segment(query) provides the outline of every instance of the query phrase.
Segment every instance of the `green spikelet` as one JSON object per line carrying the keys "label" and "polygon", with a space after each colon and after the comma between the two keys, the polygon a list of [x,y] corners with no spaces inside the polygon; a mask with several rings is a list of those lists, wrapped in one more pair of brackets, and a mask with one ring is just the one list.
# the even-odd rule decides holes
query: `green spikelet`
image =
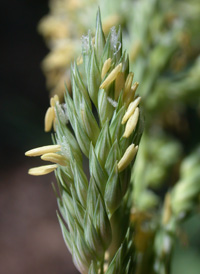
{"label": "green spikelet", "polygon": [[[81,164],[76,158],[77,151],[73,154],[73,148],[70,144],[71,140],[66,141],[70,151],[70,169],[74,182],[64,183],[71,186],[67,195],[70,207],[65,204],[66,220],[66,229],[62,220],[59,218],[65,241],[73,255],[73,261],[81,273],[132,273],[134,261],[130,232],[124,237],[129,226],[128,214],[121,214],[120,207],[128,207],[127,201],[124,196],[129,188],[131,167],[136,152],[134,148],[138,145],[142,132],[136,129],[130,132],[128,139],[123,137],[126,125],[121,123],[128,107],[123,91],[127,89],[125,82],[121,83],[122,88],[120,94],[116,89],[116,80],[121,73],[125,80],[129,73],[127,57],[122,51],[121,29],[112,29],[106,41],[102,28],[100,16],[100,11],[98,11],[95,38],[93,39],[90,33],[83,40],[82,50],[83,64],[77,66],[76,62],[72,67],[72,98],[67,91],[65,98],[66,112],[78,146],[89,162],[90,179],[88,183]],[[56,127],[56,137],[63,140],[58,133],[65,132],[65,126],[57,120]],[[122,221],[125,225],[122,230],[120,227]],[[131,146],[134,140],[138,140],[133,147]],[[140,125],[140,117],[136,123]],[[61,195],[61,202],[65,198]],[[115,211],[120,213],[115,216]],[[104,259],[107,253],[108,258]],[[121,171],[121,166],[125,166]]]}
{"label": "green spikelet", "polygon": [[[58,184],[59,194],[57,194],[59,212],[58,217],[64,239],[71,253],[75,265],[82,274],[125,273],[129,274],[133,273],[134,257],[134,251],[132,245],[132,236],[129,218],[130,214],[129,196],[131,170],[142,132],[140,115],[133,119],[134,112],[127,114],[126,112],[130,102],[129,95],[127,101],[127,94],[130,90],[132,83],[127,84],[126,78],[132,79],[129,73],[128,58],[122,51],[122,35],[120,27],[112,28],[106,40],[102,29],[100,10],[97,11],[96,32],[94,38],[89,34],[82,38],[82,49],[83,65],[74,63],[71,68],[72,96],[66,89],[65,102],[61,105],[54,97],[52,106],[55,110],[55,117],[54,121],[55,133],[54,142],[58,144],[57,151],[53,155],[56,160],[59,153],[66,164],[61,166],[58,161],[55,172]],[[88,161],[90,179],[83,169]],[[121,124],[125,113],[128,117],[126,123]]]}

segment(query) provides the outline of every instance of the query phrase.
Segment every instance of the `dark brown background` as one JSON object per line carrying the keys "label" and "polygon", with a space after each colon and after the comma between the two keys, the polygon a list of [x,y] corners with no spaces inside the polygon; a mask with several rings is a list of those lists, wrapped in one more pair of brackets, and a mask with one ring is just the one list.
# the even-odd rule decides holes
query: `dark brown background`
{"label": "dark brown background", "polygon": [[47,52],[44,42],[38,34],[36,29],[39,19],[48,12],[47,0],[13,0],[11,1],[1,1],[0,16],[1,36],[0,41],[0,120],[0,200],[0,274],[73,274],[78,273],[74,267],[69,253],[63,241],[56,215],[56,200],[51,185],[54,180],[53,176],[30,177],[27,173],[28,168],[42,164],[39,160],[25,158],[24,152],[33,147],[51,143],[49,134],[43,133],[43,117],[49,103],[48,93],[45,87],[45,80],[40,69],[40,62]]}

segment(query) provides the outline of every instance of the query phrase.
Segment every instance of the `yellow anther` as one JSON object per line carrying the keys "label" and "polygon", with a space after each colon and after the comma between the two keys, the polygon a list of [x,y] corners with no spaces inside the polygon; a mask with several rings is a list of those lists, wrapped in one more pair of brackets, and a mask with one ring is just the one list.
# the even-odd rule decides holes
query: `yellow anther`
{"label": "yellow anther", "polygon": [[55,153],[46,153],[42,155],[41,158],[42,160],[49,161],[53,163],[60,164],[58,165],[66,166],[66,158],[62,155]]}
{"label": "yellow anther", "polygon": [[139,82],[135,82],[131,88],[131,92],[134,93],[135,96],[135,93],[139,85]]}
{"label": "yellow anther", "polygon": [[54,97],[51,97],[50,100],[50,106],[53,107],[55,106],[55,102]]}
{"label": "yellow anther", "polygon": [[117,166],[118,167],[118,171],[120,172],[124,170],[131,162],[136,154],[137,150],[138,150],[138,146],[134,147],[136,146],[133,144],[131,144],[127,149],[124,154],[123,156],[119,162]]}
{"label": "yellow anther", "polygon": [[101,79],[103,79],[110,68],[111,66],[111,58],[108,58],[104,63],[101,74]]}
{"label": "yellow anther", "polygon": [[30,150],[25,153],[26,156],[40,156],[46,153],[52,153],[56,152],[61,151],[61,146],[59,145],[50,145],[48,146],[44,146],[33,149]]}
{"label": "yellow anther", "polygon": [[124,90],[124,97],[130,92],[133,79],[134,75],[132,72],[130,72],[127,77],[126,80]]}
{"label": "yellow anther", "polygon": [[45,132],[49,132],[51,129],[55,119],[55,112],[54,107],[49,107],[46,112],[44,120],[44,128]]}
{"label": "yellow anther", "polygon": [[101,85],[100,88],[100,89],[104,89],[112,83],[116,78],[119,72],[121,71],[122,67],[122,63],[121,63],[115,67],[110,73]]}
{"label": "yellow anther", "polygon": [[124,102],[126,103],[127,107],[131,101],[132,102],[135,96],[136,91],[139,85],[138,81],[137,83],[136,81],[131,88],[129,93],[124,96]]}
{"label": "yellow anther", "polygon": [[132,103],[131,102],[125,114],[122,119],[122,122],[120,123],[124,124],[131,116],[134,112],[136,108],[139,104],[141,100],[141,97],[136,98]]}
{"label": "yellow anther", "polygon": [[37,167],[29,169],[28,174],[36,176],[45,175],[52,172],[53,171],[58,167],[56,164],[52,164],[54,165],[49,165]]}
{"label": "yellow anther", "polygon": [[59,99],[58,95],[53,95],[55,96],[51,98],[50,101],[50,105],[51,107],[55,107],[57,101],[58,103],[59,101]]}
{"label": "yellow anther", "polygon": [[124,78],[124,74],[123,72],[119,72],[117,75],[115,82],[115,100],[117,101],[118,98],[121,91],[124,87],[125,82]]}
{"label": "yellow anther", "polygon": [[134,112],[128,120],[127,125],[126,123],[125,131],[123,135],[124,138],[128,138],[131,135],[137,124],[139,116],[139,108],[137,107]]}

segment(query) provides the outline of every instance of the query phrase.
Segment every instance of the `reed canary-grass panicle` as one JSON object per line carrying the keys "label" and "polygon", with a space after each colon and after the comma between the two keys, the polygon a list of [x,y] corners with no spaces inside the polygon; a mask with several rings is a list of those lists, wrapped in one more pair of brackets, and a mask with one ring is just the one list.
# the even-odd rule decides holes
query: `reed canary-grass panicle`
{"label": "reed canary-grass panicle", "polygon": [[[76,185],[76,191],[67,188],[68,198],[72,205],[78,199],[83,208],[87,208],[87,191],[89,183],[82,172],[82,152],[89,158],[96,159],[103,171],[94,165],[90,165],[91,175],[96,169],[103,183],[105,170],[111,174],[114,167],[120,178],[129,167],[129,163],[137,149],[137,137],[142,127],[140,102],[141,98],[137,96],[138,80],[141,84],[140,93],[144,109],[146,130],[140,143],[136,162],[134,166],[132,179],[133,187],[131,218],[135,230],[134,237],[136,265],[135,273],[169,273],[170,258],[177,230],[181,221],[180,216],[186,216],[198,202],[198,169],[193,170],[185,177],[181,174],[177,182],[178,170],[182,157],[182,146],[183,136],[195,136],[196,132],[190,132],[187,122],[180,119],[185,111],[193,105],[197,117],[199,109],[199,93],[200,83],[199,79],[200,61],[198,57],[200,48],[198,26],[200,22],[199,11],[199,0],[183,1],[142,0],[138,1],[120,0],[69,0],[50,0],[50,15],[40,22],[40,31],[45,37],[51,52],[43,62],[43,68],[46,74],[49,88],[54,92],[64,92],[64,80],[72,86],[73,102],[67,94],[65,104],[56,103],[56,107],[50,107],[47,112],[47,131],[51,130],[53,124],[56,131],[57,141],[61,147],[61,152],[48,152],[42,155],[42,160],[53,160],[55,171],[62,187]],[[99,183],[98,186],[103,194],[108,208],[113,240],[105,254],[104,268],[108,269],[111,260],[122,240],[119,218],[123,223],[123,202],[118,208],[118,203],[121,199],[120,193],[125,193],[127,184],[121,185],[121,191],[117,186],[120,179],[116,179],[115,184],[107,183],[106,187]],[[103,9],[103,30],[107,33],[114,24],[121,22],[127,35],[124,40],[130,56],[129,60],[130,72],[125,68],[129,64],[118,58],[121,53],[121,44],[116,28],[112,29],[107,39],[108,55],[104,49],[105,38],[98,39],[98,33],[93,38],[93,31],[82,38],[83,54],[79,52],[80,44],[78,39],[87,28],[86,23],[90,28],[94,14],[93,3],[98,3]],[[74,173],[78,176],[71,163],[75,158],[82,176],[77,187]],[[156,193],[175,184],[172,189],[167,189],[166,195],[163,199]],[[42,167],[32,173],[45,174],[45,169],[50,172],[51,168]],[[69,65],[72,59],[77,60],[71,67],[71,81],[69,75]],[[68,219],[72,220],[78,211],[70,211]],[[90,274],[97,272],[95,263],[91,264]],[[65,127],[67,120],[75,133]],[[111,191],[115,192],[115,199],[109,197]],[[80,263],[80,254],[73,259]],[[72,109],[76,115],[70,115],[68,109]],[[129,140],[134,135],[134,142],[129,145]],[[111,273],[117,271],[113,263]],[[115,141],[115,135],[122,136]],[[99,181],[93,175],[91,180]],[[120,99],[124,106],[120,108]],[[90,145],[95,148],[90,152]],[[74,142],[74,134],[78,142]],[[121,151],[122,146],[126,147]]]}
{"label": "reed canary-grass panicle", "polygon": [[[130,224],[130,183],[131,169],[135,159],[143,129],[143,125],[139,105],[141,98],[132,94],[131,103],[126,99],[131,90],[133,73],[129,71],[129,63],[127,54],[123,50],[122,35],[120,25],[112,29],[106,38],[102,28],[100,10],[97,11],[96,32],[93,38],[90,32],[82,38],[82,62],[78,67],[76,61],[71,65],[72,97],[66,89],[64,104],[60,104],[57,97],[53,97],[50,102],[50,106],[45,117],[45,131],[49,131],[54,123],[54,145],[34,149],[26,153],[27,156],[41,156],[42,160],[54,163],[48,166],[30,169],[29,173],[33,175],[40,175],[55,171],[59,192],[54,187],[57,197],[59,210],[58,217],[65,242],[72,255],[73,261],[78,270],[83,274],[123,273],[132,274],[134,270],[135,259],[132,238],[132,228]],[[89,166],[89,179],[83,170],[87,162]]]}

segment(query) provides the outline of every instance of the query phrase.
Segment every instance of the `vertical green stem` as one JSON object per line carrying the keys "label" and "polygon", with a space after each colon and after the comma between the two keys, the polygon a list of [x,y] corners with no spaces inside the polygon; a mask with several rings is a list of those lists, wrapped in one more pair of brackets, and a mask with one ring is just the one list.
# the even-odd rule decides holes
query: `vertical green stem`
{"label": "vertical green stem", "polygon": [[105,253],[104,255],[100,265],[100,273],[103,274],[104,274],[104,263]]}

